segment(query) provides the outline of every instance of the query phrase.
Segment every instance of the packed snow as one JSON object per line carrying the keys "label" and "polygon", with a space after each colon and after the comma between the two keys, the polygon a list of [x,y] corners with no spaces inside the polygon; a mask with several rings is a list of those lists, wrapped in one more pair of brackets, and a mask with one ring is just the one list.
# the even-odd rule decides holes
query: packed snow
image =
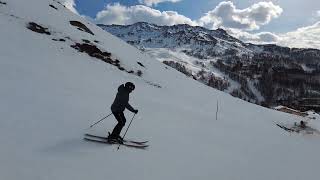
{"label": "packed snow", "polygon": [[[0,179],[7,180],[75,180],[99,179],[122,180],[126,179],[137,180],[155,180],[172,179],[176,180],[213,179],[225,180],[316,179],[320,176],[318,169],[320,141],[319,136],[288,133],[274,124],[301,121],[300,117],[265,108],[234,98],[226,93],[215,90],[189,78],[173,69],[148,56],[63,7],[57,0],[1,0],[5,5],[0,4],[0,100],[0,112],[1,116],[0,127]],[[128,139],[148,140],[150,147],[145,150],[122,147],[117,152],[117,146],[107,145],[84,141],[83,133],[106,135],[116,123],[113,116],[92,128],[88,126],[110,113],[110,107],[119,85],[128,81],[134,82],[137,88],[130,96],[130,104],[139,110],[127,134]],[[120,60],[121,66],[134,71],[142,71],[142,77],[120,70],[115,66],[81,52],[69,46],[84,40],[89,40],[102,50],[110,52],[113,58]],[[34,22],[46,28],[51,34],[40,34],[26,28],[29,22]],[[92,31],[94,35],[80,30],[69,24],[71,20],[80,21]],[[320,117],[316,116],[308,125],[319,129]],[[133,114],[126,111],[127,123]],[[216,120],[217,100],[219,108]],[[62,38],[66,41],[51,40]],[[141,63],[146,67],[141,67],[137,62]]]}

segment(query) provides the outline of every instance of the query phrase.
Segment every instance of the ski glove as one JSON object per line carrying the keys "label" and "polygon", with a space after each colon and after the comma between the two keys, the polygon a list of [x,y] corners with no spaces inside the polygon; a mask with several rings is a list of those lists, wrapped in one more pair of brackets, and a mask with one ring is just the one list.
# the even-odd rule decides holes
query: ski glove
{"label": "ski glove", "polygon": [[135,109],[133,112],[136,114],[138,113],[138,110]]}

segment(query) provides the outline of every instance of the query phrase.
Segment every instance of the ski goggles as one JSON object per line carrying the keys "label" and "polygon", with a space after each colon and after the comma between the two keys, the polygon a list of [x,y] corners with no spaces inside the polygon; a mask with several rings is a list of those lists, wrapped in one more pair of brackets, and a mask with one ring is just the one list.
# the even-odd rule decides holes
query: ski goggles
{"label": "ski goggles", "polygon": [[135,88],[134,86],[130,86],[127,88],[133,91]]}

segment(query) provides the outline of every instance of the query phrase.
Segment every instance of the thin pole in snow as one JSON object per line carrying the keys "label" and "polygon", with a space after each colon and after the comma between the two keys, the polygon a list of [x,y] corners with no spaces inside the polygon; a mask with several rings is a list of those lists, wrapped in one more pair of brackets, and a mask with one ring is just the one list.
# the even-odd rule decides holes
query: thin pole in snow
{"label": "thin pole in snow", "polygon": [[216,120],[218,120],[218,112],[219,108],[218,104],[218,100],[217,99],[217,103],[216,116]]}

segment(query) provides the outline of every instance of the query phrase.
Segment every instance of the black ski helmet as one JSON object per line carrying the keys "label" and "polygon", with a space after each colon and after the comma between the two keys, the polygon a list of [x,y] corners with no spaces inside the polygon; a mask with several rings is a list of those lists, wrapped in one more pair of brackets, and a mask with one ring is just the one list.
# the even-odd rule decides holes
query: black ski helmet
{"label": "black ski helmet", "polygon": [[132,91],[135,89],[135,85],[131,82],[126,82],[125,85],[126,88]]}

